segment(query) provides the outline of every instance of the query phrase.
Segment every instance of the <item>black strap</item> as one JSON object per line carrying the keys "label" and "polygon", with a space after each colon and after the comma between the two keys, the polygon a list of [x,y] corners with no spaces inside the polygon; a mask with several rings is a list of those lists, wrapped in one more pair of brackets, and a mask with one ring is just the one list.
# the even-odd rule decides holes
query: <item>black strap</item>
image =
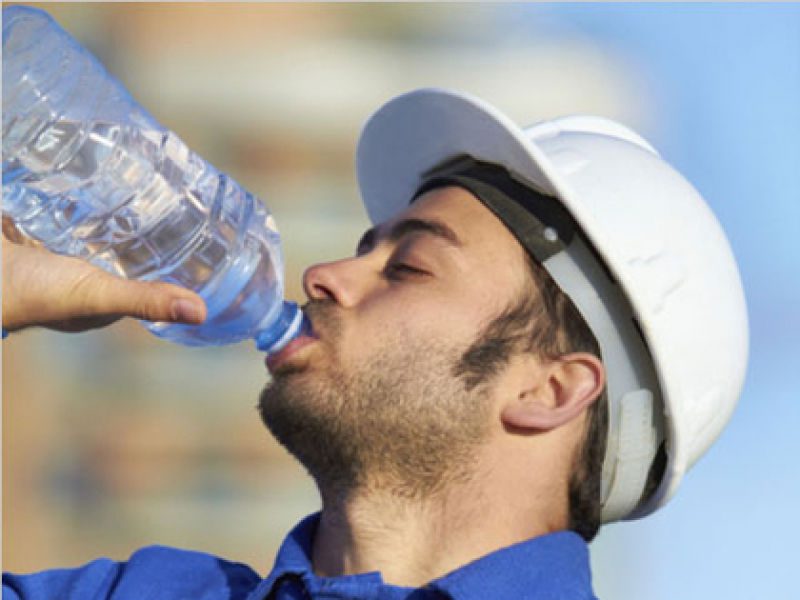
{"label": "black strap", "polygon": [[425,180],[414,196],[413,201],[426,192],[439,187],[454,185],[467,189],[498,217],[527,251],[541,263],[568,246],[578,228],[573,218],[557,198],[540,193],[519,177],[500,165],[475,160],[471,157],[462,155],[437,166],[423,174]]}

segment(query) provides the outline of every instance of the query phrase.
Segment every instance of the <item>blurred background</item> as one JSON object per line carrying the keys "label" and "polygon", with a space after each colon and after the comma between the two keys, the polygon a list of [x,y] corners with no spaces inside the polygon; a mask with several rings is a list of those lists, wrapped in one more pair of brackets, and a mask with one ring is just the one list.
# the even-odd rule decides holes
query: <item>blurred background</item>
{"label": "blurred background", "polygon": [[[748,299],[752,331],[751,364],[741,404],[727,432],[685,480],[680,493],[668,507],[646,521],[608,526],[593,545],[595,588],[601,599],[794,599],[800,496],[800,409],[792,377],[797,371],[800,309],[800,4],[641,5],[499,4],[56,4],[43,5],[66,29],[93,51],[149,111],[202,155],[262,198],[274,213],[284,238],[289,298],[301,299],[300,278],[305,265],[350,254],[367,223],[356,189],[352,157],[361,125],[387,98],[416,87],[434,85],[474,92],[524,124],[565,113],[598,113],[624,122],[643,133],[704,195],[725,227],[740,265]],[[20,571],[76,565],[102,555],[124,560],[135,548],[154,543],[204,550],[247,563],[266,575],[283,536],[296,521],[319,506],[315,489],[305,474],[265,432],[254,407],[267,376],[260,356],[249,343],[208,350],[172,346],[128,321],[96,333],[68,336],[33,330],[3,341],[3,556],[5,569]]]}

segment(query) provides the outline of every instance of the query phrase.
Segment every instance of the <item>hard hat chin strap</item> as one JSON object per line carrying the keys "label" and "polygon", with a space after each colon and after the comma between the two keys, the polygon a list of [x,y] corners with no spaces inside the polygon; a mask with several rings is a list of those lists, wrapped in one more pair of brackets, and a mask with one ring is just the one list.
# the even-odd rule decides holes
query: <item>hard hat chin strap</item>
{"label": "hard hat chin strap", "polygon": [[642,500],[649,472],[664,438],[664,416],[659,384],[651,356],[644,341],[629,302],[588,242],[571,216],[558,199],[538,192],[533,185],[498,165],[478,161],[468,156],[459,156],[425,173],[424,182],[413,198],[432,189],[448,185],[460,186],[471,192],[499,218],[527,251],[548,273],[559,287],[572,301],[592,331],[600,347],[607,374],[609,426],[602,478],[602,518],[605,523],[635,516],[635,510]]}

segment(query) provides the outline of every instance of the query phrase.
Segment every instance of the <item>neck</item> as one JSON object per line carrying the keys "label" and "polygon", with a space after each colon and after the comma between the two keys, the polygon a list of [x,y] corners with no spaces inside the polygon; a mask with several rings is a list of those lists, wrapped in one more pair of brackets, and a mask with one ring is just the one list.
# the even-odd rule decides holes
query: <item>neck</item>
{"label": "neck", "polygon": [[495,550],[563,528],[565,523],[565,511],[557,508],[564,505],[565,493],[555,488],[524,491],[519,481],[530,480],[530,471],[526,478],[488,459],[469,481],[461,481],[423,500],[400,497],[387,486],[372,486],[343,495],[323,494],[323,509],[313,548],[313,568],[318,575],[328,577],[379,571],[385,583],[410,587],[419,587]]}

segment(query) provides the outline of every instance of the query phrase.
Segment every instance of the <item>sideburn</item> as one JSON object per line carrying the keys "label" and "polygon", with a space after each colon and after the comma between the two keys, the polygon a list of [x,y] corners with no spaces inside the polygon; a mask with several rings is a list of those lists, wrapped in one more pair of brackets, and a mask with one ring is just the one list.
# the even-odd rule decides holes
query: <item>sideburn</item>
{"label": "sideburn", "polygon": [[545,309],[538,297],[536,290],[531,286],[520,294],[502,313],[491,321],[471,346],[466,350],[453,370],[454,376],[461,378],[464,383],[465,390],[470,391],[479,386],[489,383],[497,372],[505,366],[516,353],[534,350],[545,333],[539,323],[546,321]]}

